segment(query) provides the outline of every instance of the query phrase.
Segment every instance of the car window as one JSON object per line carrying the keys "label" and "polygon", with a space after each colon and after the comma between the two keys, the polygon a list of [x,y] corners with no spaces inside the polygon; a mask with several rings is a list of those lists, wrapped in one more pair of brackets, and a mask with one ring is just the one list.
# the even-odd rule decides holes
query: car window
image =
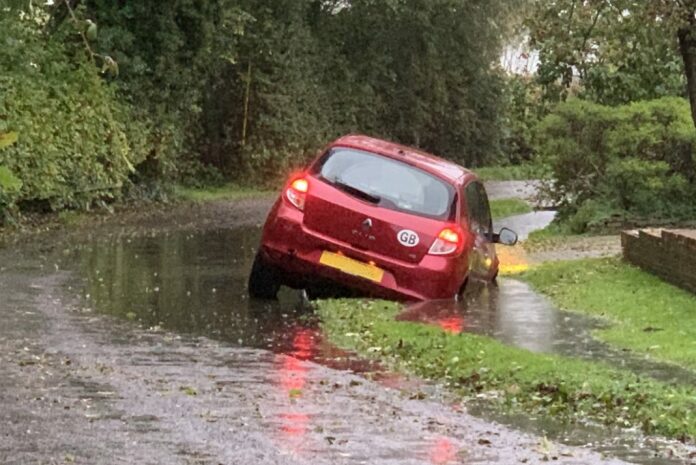
{"label": "car window", "polygon": [[338,147],[328,152],[321,161],[316,170],[320,177],[349,193],[387,208],[440,219],[448,219],[452,217],[455,203],[455,190],[443,180],[409,164],[383,156],[355,149]]}
{"label": "car window", "polygon": [[467,219],[473,231],[490,236],[492,232],[492,222],[489,203],[487,195],[483,186],[480,182],[474,181],[467,185],[465,189],[465,193],[467,212]]}

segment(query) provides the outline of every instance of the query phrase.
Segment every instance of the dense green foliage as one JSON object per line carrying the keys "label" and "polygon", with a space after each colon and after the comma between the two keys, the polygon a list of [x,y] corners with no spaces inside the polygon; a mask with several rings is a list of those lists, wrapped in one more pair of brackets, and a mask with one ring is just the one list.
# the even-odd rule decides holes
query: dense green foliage
{"label": "dense green foliage", "polygon": [[613,325],[597,332],[600,338],[615,345],[665,361],[678,364],[696,371],[696,297],[689,293],[664,282],[652,275],[614,259],[593,259],[587,260],[546,263],[535,267],[521,276],[536,288],[548,296],[563,308],[609,319]]}
{"label": "dense green foliage", "polygon": [[[10,169],[0,164],[0,224],[12,219],[11,212],[15,199],[22,185],[21,180],[18,179]],[[17,140],[18,136],[16,132],[0,132],[0,150],[13,145]]]}
{"label": "dense green foliage", "polygon": [[534,145],[533,136],[534,129],[541,119],[549,113],[549,107],[553,106],[544,97],[542,88],[532,76],[512,74],[506,77],[505,85],[503,121],[502,148],[504,155],[502,162],[511,167],[513,171],[519,168],[515,167],[533,164],[536,160],[536,149]]}
{"label": "dense green foliage", "polygon": [[[533,0],[525,5],[522,34],[529,39],[527,45],[537,57],[539,66],[535,75],[514,79],[507,87],[512,99],[507,109],[508,151],[515,159],[536,158],[538,163],[550,165],[551,175],[558,180],[547,185],[547,196],[560,206],[559,226],[566,231],[578,233],[605,226],[609,218],[613,224],[681,221],[692,218],[696,211],[691,199],[695,192],[694,169],[696,105],[696,0],[658,0],[647,2],[628,0],[599,0],[590,2]],[[677,97],[691,98],[691,114],[687,103]],[[569,99],[574,101],[555,106]]]}
{"label": "dense green foliage", "polygon": [[318,312],[322,320],[322,326],[333,343],[356,351],[363,356],[380,359],[394,368],[444,382],[451,388],[466,396],[482,398],[516,412],[550,415],[559,420],[582,421],[589,419],[611,425],[636,427],[648,432],[686,439],[696,437],[696,389],[692,386],[674,386],[637,376],[628,371],[612,368],[604,364],[530,352],[505,345],[490,338],[466,333],[454,334],[443,331],[440,327],[394,320],[401,308],[398,304],[387,302],[365,302],[340,300],[319,302]]}
{"label": "dense green foliage", "polygon": [[[0,18],[0,133],[18,132],[20,141],[0,154],[3,178],[19,180],[1,192],[3,216],[18,204],[53,208],[81,207],[121,196],[124,191],[156,193],[172,181],[195,185],[226,181],[241,184],[273,183],[304,163],[329,140],[344,133],[363,132],[423,148],[470,166],[533,162],[538,152],[547,153],[548,137],[536,145],[533,130],[557,101],[573,94],[592,102],[614,105],[663,96],[689,94],[690,6],[692,2],[576,1],[374,0],[171,0],[166,6],[154,0],[59,0],[38,6],[27,0],[5,1]],[[618,203],[596,208],[642,215],[651,199],[673,191],[686,192],[672,182],[666,192],[659,181],[680,170],[678,160],[640,155],[606,166],[616,182]],[[539,53],[540,67],[537,76],[505,76],[497,66],[503,40],[514,32],[528,37]],[[561,189],[571,215],[586,207],[587,195]],[[637,133],[663,137],[647,121],[630,127],[634,142],[645,144]],[[663,205],[657,209],[660,216],[682,215],[684,210]],[[647,179],[638,186],[626,182],[638,174]]]}
{"label": "dense green foliage", "polygon": [[158,147],[158,160],[165,162],[184,152],[199,161],[223,170],[229,178],[267,180],[287,171],[290,166],[301,164],[329,139],[346,132],[365,132],[415,145],[472,165],[498,155],[500,97],[502,83],[491,67],[497,56],[504,1],[480,3],[463,0],[400,2],[385,0],[355,0],[349,3],[302,0],[267,2],[256,0],[175,0],[164,12],[157,2],[90,0],[86,2],[87,15],[94,14],[101,29],[98,41],[101,52],[113,54],[119,64],[120,75],[116,83],[130,100],[145,102],[147,112],[170,145]]}
{"label": "dense green foliage", "polygon": [[[323,40],[334,44],[350,73],[344,81],[352,87],[357,81],[365,95],[359,95],[351,115],[354,121],[348,128],[360,131],[363,121],[368,123],[367,130],[414,145],[474,166],[479,165],[497,153],[497,124],[502,82],[491,70],[491,63],[497,59],[502,7],[498,1],[481,2],[446,0],[420,0],[408,2],[363,0],[351,2],[351,7],[328,17]],[[346,97],[356,98],[353,90],[345,85],[341,92]],[[345,103],[335,107],[340,112],[345,112]]]}
{"label": "dense green foliage", "polygon": [[572,93],[601,104],[614,105],[669,96],[684,96],[686,91],[684,68],[678,45],[677,29],[688,15],[690,0],[679,2],[668,0],[641,1],[629,0],[601,0],[586,2],[571,0],[545,1],[533,1],[526,23],[530,34],[531,44],[540,53],[539,81],[544,88],[548,98],[558,100]]}
{"label": "dense green foliage", "polygon": [[560,209],[561,218],[569,221],[573,232],[581,232],[593,227],[602,226],[608,218],[615,216],[628,222],[638,221],[642,219],[681,220],[693,217],[696,212],[696,135],[690,118],[688,101],[677,98],[667,98],[616,107],[608,107],[581,100],[572,100],[560,105],[542,121],[538,129],[538,148],[540,157],[551,167],[554,180],[546,185],[546,194]]}
{"label": "dense green foliage", "polygon": [[495,161],[499,155],[503,80],[495,66],[512,1],[439,0],[435,1],[355,0],[348,2],[308,0],[173,0],[165,6],[159,1],[60,0],[39,6],[25,0],[14,0],[2,7],[1,30],[0,131],[17,131],[20,143],[3,152],[0,162],[23,182],[23,188],[8,202],[39,203],[53,208],[90,206],[93,202],[121,195],[125,187],[156,186],[158,182],[176,180],[195,184],[213,179],[250,183],[271,182],[307,161],[327,140],[348,132],[363,132],[408,143],[473,166]]}
{"label": "dense green foliage", "polygon": [[0,37],[4,37],[0,51],[0,124],[0,132],[14,132],[19,136],[16,143],[0,151],[0,164],[21,182],[21,189],[9,189],[2,184],[2,210],[9,213],[13,204],[20,201],[47,204],[54,208],[69,206],[87,208],[95,201],[119,196],[135,165],[143,158],[146,133],[144,128],[132,121],[130,108],[119,101],[111,88],[102,81],[97,70],[82,49],[75,49],[68,44],[75,33],[72,24],[67,23],[51,37],[44,37],[36,27],[41,15],[19,19],[18,15],[3,14],[0,18]]}

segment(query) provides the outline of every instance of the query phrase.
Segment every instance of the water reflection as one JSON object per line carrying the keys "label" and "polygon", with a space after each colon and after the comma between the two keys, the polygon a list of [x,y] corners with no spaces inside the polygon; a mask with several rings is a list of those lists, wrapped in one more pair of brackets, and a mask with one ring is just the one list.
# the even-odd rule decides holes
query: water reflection
{"label": "water reflection", "polygon": [[429,458],[431,463],[435,465],[442,465],[454,462],[457,457],[457,449],[453,443],[452,440],[446,437],[441,437],[436,439],[430,450]]}
{"label": "water reflection", "polygon": [[543,229],[549,225],[555,217],[556,212],[552,211],[535,211],[529,213],[502,218],[494,221],[494,229],[498,230],[504,226],[516,232],[520,241],[525,240],[531,232]]}
{"label": "water reflection", "polygon": [[[255,252],[259,231],[253,228],[195,233],[179,232],[155,236],[99,241],[75,248],[71,258],[75,260],[89,301],[95,309],[101,312],[137,321],[146,326],[160,326],[179,333],[203,335],[235,344],[274,350],[275,371],[273,381],[283,406],[273,421],[279,445],[291,453],[301,454],[320,445],[311,443],[314,414],[312,403],[303,398],[312,369],[311,361],[339,369],[376,373],[380,382],[398,388],[406,387],[407,380],[384,371],[379,366],[338,349],[324,341],[298,292],[282,290],[278,302],[249,301],[246,292],[246,280]],[[434,324],[451,333],[473,332],[493,337],[506,344],[535,351],[598,359],[661,379],[694,384],[696,380],[692,372],[648,361],[613,349],[591,338],[591,331],[599,326],[598,322],[579,315],[558,311],[545,299],[531,291],[527,285],[514,279],[501,279],[499,286],[471,286],[462,302],[440,301],[418,303],[405,308],[399,319]],[[457,447],[446,438],[435,438],[426,451],[431,463],[447,463],[457,459]]]}
{"label": "water reflection", "polygon": [[[415,321],[434,324],[451,333],[472,332],[494,337],[504,343],[539,352],[555,352],[555,344],[560,341],[566,341],[576,333],[574,325],[568,323],[546,300],[531,292],[527,285],[519,281],[508,279],[500,279],[500,286],[473,283],[460,302],[449,300],[421,302],[409,305],[397,318],[398,320]],[[593,324],[588,319],[581,322],[584,327]]]}
{"label": "water reflection", "polygon": [[287,291],[281,293],[278,302],[249,301],[246,292],[246,280],[255,252],[254,248],[258,242],[258,229],[248,229],[215,231],[193,234],[184,232],[140,238],[124,238],[106,243],[94,242],[77,250],[85,286],[85,292],[94,306],[101,312],[139,321],[146,326],[160,326],[179,332],[201,334],[247,346],[262,347],[293,342],[272,335],[284,333],[287,326],[302,313],[302,302],[297,292]]}
{"label": "water reflection", "polygon": [[[297,358],[314,360],[333,367],[364,372],[374,369],[372,365],[325,343],[308,315],[298,291],[282,290],[277,303],[249,300],[246,293],[246,280],[254,255],[259,233],[256,227],[195,233],[179,232],[148,237],[124,238],[107,242],[95,242],[77,249],[75,255],[80,265],[87,295],[98,311],[138,321],[147,326],[161,326],[178,332],[199,334],[246,346],[267,348],[277,352],[294,353]],[[512,279],[500,279],[500,286],[472,284],[461,302],[447,301],[430,301],[409,305],[398,319],[436,324],[450,333],[473,332],[493,337],[506,344],[530,350],[607,361],[663,380],[696,383],[696,376],[690,371],[649,361],[612,348],[594,339],[590,333],[601,325],[598,321],[576,314],[559,311],[546,299],[532,291],[525,283]]]}
{"label": "water reflection", "polygon": [[604,323],[582,315],[558,310],[545,298],[533,292],[528,285],[518,280],[501,278],[498,285],[472,284],[461,301],[457,302],[450,300],[421,302],[408,305],[401,314],[397,316],[398,320],[419,322],[436,325],[451,333],[471,332],[492,337],[506,344],[536,352],[551,353],[580,358],[599,360],[668,382],[696,384],[696,376],[693,372],[674,366],[648,360],[638,355],[616,349],[592,337],[592,331],[603,327]]}
{"label": "water reflection", "polygon": [[313,355],[315,344],[314,331],[299,328],[292,332],[292,346],[288,355],[275,355],[276,375],[276,385],[280,391],[282,409],[277,416],[278,430],[278,443],[281,448],[296,455],[302,454],[306,449],[307,436],[310,430],[310,416],[304,405],[296,400],[302,397],[304,388],[307,383],[310,366],[304,362]]}

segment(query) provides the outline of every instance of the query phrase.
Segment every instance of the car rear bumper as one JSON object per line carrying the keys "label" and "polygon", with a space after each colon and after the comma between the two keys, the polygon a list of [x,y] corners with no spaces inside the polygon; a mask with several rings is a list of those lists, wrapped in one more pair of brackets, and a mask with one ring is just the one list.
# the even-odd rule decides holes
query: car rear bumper
{"label": "car rear bumper", "polygon": [[[264,228],[261,250],[263,257],[281,272],[284,284],[294,287],[305,287],[317,281],[330,281],[372,297],[400,300],[422,300],[450,298],[458,292],[466,276],[467,266],[465,257],[443,257],[427,255],[417,264],[407,263],[362,250],[358,250],[345,243],[308,229],[302,222],[303,213],[287,205],[281,199],[274,207]],[[339,253],[364,263],[372,262],[385,272],[379,283],[368,279],[352,275],[320,263],[321,256],[324,251]]]}

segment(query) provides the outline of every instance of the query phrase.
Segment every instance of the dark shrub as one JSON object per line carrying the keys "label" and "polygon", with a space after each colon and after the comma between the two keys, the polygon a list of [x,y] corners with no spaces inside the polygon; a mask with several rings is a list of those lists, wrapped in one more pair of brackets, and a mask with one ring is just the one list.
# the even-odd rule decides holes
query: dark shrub
{"label": "dark shrub", "polygon": [[558,205],[561,221],[568,221],[574,231],[579,232],[604,224],[609,217],[618,217],[622,222],[679,221],[692,217],[695,213],[696,173],[694,162],[696,151],[696,132],[691,121],[688,101],[678,98],[665,98],[616,107],[609,107],[578,100],[569,101],[560,105],[538,125],[536,132],[536,145],[539,155],[552,168],[554,180],[545,186],[544,195]]}

